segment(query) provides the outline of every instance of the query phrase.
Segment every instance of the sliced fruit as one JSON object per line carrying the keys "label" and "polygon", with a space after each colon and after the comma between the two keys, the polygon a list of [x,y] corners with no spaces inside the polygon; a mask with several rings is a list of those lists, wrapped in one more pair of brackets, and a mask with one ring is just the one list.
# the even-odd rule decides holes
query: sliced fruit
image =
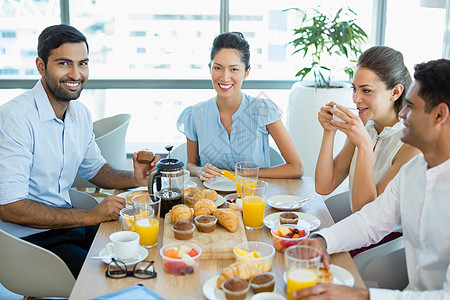
{"label": "sliced fruit", "polygon": [[193,247],[189,253],[188,253],[190,257],[194,257],[198,255],[198,251],[196,251]]}
{"label": "sliced fruit", "polygon": [[164,254],[166,257],[175,258],[175,259],[179,258],[178,253],[178,248],[174,247],[172,248],[170,248],[165,251]]}
{"label": "sliced fruit", "polygon": [[282,226],[278,227],[278,229],[279,233],[280,231],[281,236],[285,236],[291,233],[291,232],[290,228]]}
{"label": "sliced fruit", "polygon": [[183,253],[188,254],[189,254],[189,253],[193,248],[189,246],[185,245],[181,245],[179,248],[178,256],[181,257]]}
{"label": "sliced fruit", "polygon": [[235,247],[234,248],[235,252],[239,255],[245,257],[251,258],[254,256],[250,256],[249,252],[248,254],[248,251]]}
{"label": "sliced fruit", "polygon": [[256,258],[260,258],[261,256],[261,254],[260,253],[256,251],[251,251],[253,252],[249,253],[250,256]]}
{"label": "sliced fruit", "polygon": [[224,172],[223,176],[235,182],[236,182],[236,178],[235,177],[230,171],[224,170],[222,171]]}

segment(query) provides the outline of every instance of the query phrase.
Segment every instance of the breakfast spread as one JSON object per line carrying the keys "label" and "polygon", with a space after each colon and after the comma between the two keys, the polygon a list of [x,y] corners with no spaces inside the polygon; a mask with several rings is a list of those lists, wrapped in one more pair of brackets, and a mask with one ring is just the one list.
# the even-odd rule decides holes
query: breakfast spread
{"label": "breakfast spread", "polygon": [[196,204],[195,203],[201,200],[206,199],[214,201],[217,197],[217,193],[215,190],[196,187],[192,187],[184,190],[183,196],[184,198],[184,204],[189,205],[187,206],[192,207]]}

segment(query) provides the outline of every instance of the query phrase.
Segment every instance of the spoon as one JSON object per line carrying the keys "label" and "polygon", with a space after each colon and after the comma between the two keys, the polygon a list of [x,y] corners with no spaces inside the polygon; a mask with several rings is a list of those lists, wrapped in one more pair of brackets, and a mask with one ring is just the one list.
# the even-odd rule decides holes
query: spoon
{"label": "spoon", "polygon": [[288,208],[290,208],[290,209],[295,207],[295,206],[299,205],[299,206],[310,199],[311,198],[305,198],[303,199],[302,199],[298,201],[293,202]]}

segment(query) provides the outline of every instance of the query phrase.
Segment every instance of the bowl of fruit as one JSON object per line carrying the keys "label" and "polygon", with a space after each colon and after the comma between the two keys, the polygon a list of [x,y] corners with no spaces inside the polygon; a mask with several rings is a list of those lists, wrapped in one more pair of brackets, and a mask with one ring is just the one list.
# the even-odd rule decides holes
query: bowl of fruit
{"label": "bowl of fruit", "polygon": [[202,253],[201,249],[198,245],[191,243],[173,243],[165,246],[160,249],[160,254],[163,260],[163,267],[165,272],[170,274],[177,275],[186,275],[194,273],[198,269],[199,265],[200,257]]}
{"label": "bowl of fruit", "polygon": [[275,253],[275,249],[272,245],[262,242],[244,242],[236,245],[233,249],[237,262],[248,263],[254,264],[256,266],[263,272],[267,272],[271,270],[272,266],[273,257]]}
{"label": "bowl of fruit", "polygon": [[308,228],[297,225],[287,224],[285,225],[280,225],[272,228],[271,233],[273,237],[273,245],[277,251],[284,253],[285,249],[291,246],[295,245],[299,243],[303,240],[309,237],[310,232],[309,232]]}

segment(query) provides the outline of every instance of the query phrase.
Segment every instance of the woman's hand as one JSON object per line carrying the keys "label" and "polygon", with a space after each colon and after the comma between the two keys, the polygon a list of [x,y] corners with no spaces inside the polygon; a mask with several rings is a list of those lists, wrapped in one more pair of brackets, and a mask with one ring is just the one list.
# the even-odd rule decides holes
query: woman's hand
{"label": "woman's hand", "polygon": [[362,121],[358,116],[354,114],[349,110],[339,104],[335,106],[343,112],[338,111],[333,108],[329,111],[334,115],[335,115],[347,123],[335,120],[331,120],[330,123],[333,126],[344,133],[355,146],[359,148],[363,147],[367,147],[372,148],[371,141],[370,137]]}
{"label": "woman's hand", "polygon": [[336,128],[330,123],[333,119],[333,115],[331,112],[332,109],[335,104],[334,102],[330,102],[323,106],[322,106],[318,114],[318,120],[322,127],[323,127],[325,131],[334,132],[336,131]]}
{"label": "woman's hand", "polygon": [[202,167],[197,176],[203,181],[206,181],[216,177],[219,177],[223,175],[223,173],[221,170],[209,163],[206,164],[206,165]]}

